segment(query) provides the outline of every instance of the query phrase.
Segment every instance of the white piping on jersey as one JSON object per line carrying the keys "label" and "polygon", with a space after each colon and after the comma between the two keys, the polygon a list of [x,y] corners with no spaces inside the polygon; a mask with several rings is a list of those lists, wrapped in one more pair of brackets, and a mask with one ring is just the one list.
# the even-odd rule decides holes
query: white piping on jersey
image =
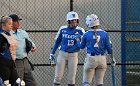
{"label": "white piping on jersey", "polygon": [[[61,29],[67,28],[68,26],[66,24],[65,26],[61,26],[55,38],[55,41],[57,39],[60,33]],[[82,30],[83,33],[85,33],[85,30],[82,28],[77,26],[76,29]]]}
{"label": "white piping on jersey", "polygon": [[60,33],[61,29],[68,27],[69,26],[61,26],[55,38],[55,41],[57,39]]}

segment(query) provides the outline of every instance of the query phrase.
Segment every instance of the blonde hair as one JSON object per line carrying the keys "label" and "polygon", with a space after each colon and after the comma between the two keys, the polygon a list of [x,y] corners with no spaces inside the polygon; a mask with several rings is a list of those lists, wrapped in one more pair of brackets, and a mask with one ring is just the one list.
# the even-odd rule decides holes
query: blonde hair
{"label": "blonde hair", "polygon": [[1,19],[0,24],[6,24],[8,20],[9,19],[13,19],[11,17],[7,16],[2,16]]}
{"label": "blonde hair", "polygon": [[9,19],[13,19],[11,17],[7,16],[2,16],[0,20],[0,30],[2,28],[2,24],[6,24],[8,20]]}

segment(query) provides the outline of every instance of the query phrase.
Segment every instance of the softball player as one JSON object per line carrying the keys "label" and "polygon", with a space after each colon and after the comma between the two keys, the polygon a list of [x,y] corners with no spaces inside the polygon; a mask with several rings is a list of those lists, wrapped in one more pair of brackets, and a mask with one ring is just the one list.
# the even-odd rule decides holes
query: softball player
{"label": "softball player", "polygon": [[[87,54],[84,65],[83,76],[83,86],[90,86],[90,84],[92,80],[93,76],[95,78],[96,84],[98,86],[103,86],[103,79],[105,72],[107,68],[106,58],[105,54],[105,50],[107,50],[109,55],[110,53],[111,55],[112,51],[111,46],[108,34],[103,30],[98,28],[98,27],[100,24],[98,17],[94,14],[90,14],[92,15],[87,16],[86,20],[86,24],[89,29],[84,35],[82,38],[81,44],[80,41],[77,37],[77,42],[78,46],[82,49],[86,47],[87,53]],[[112,64],[115,65],[116,63],[114,57],[113,60]]]}
{"label": "softball player", "polygon": [[50,57],[50,62],[54,61],[54,55],[58,47],[59,47],[59,54],[57,58],[55,74],[54,82],[54,86],[60,86],[60,83],[63,76],[66,65],[67,63],[68,73],[68,86],[75,86],[75,78],[77,69],[78,59],[78,52],[80,49],[77,44],[76,38],[75,40],[76,34],[78,34],[83,35],[85,32],[83,28],[77,26],[79,21],[79,18],[77,13],[73,11],[70,12],[68,12],[67,17],[68,26],[62,26],[59,30],[56,36],[54,45],[51,52]]}

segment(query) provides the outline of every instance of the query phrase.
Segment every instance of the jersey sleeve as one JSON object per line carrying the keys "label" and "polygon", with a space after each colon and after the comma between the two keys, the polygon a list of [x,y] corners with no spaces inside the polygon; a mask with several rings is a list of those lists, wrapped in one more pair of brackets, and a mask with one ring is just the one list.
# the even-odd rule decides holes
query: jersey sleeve
{"label": "jersey sleeve", "polygon": [[78,42],[77,40],[78,47],[81,47],[79,48],[84,49],[86,45],[86,35],[84,34],[80,43],[80,39]]}
{"label": "jersey sleeve", "polygon": [[60,28],[55,38],[55,42],[52,48],[51,53],[51,54],[55,54],[56,51],[60,44],[62,40],[62,36],[61,29],[63,28]]}
{"label": "jersey sleeve", "polygon": [[81,30],[81,35],[83,36],[85,34],[85,30],[83,28],[79,27],[77,29]]}
{"label": "jersey sleeve", "polygon": [[110,54],[112,53],[112,48],[110,39],[107,33],[106,34],[105,46],[109,55]]}
{"label": "jersey sleeve", "polygon": [[80,41],[85,33],[85,30],[83,28],[79,27],[76,28],[80,30],[80,36],[81,34]]}
{"label": "jersey sleeve", "polygon": [[68,27],[66,26],[61,26],[58,32],[57,31],[57,35],[56,35],[55,39],[56,41],[60,33],[61,29]]}
{"label": "jersey sleeve", "polygon": [[82,28],[81,28],[83,35],[85,34],[85,30]]}

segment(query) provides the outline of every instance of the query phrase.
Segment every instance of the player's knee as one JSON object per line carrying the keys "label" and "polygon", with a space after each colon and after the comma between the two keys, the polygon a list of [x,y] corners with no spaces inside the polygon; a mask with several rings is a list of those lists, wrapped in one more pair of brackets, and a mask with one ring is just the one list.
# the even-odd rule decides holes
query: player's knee
{"label": "player's knee", "polygon": [[85,82],[84,81],[83,86],[90,86],[90,83],[89,82]]}

